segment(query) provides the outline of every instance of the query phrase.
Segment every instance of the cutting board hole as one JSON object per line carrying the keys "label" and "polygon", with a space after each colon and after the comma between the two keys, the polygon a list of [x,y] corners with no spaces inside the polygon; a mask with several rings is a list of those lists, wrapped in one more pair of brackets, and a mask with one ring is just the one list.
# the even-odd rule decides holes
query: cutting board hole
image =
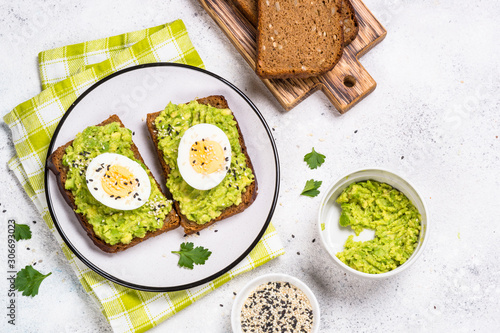
{"label": "cutting board hole", "polygon": [[349,75],[344,77],[344,81],[343,82],[346,87],[351,88],[356,84],[356,80],[354,76]]}

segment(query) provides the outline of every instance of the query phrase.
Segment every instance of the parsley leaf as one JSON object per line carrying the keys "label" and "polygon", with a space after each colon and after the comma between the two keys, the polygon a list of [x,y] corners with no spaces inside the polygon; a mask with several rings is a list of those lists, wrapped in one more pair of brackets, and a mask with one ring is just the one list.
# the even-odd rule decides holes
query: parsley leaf
{"label": "parsley leaf", "polygon": [[42,281],[47,277],[53,273],[49,273],[46,275],[42,274],[30,265],[24,268],[18,272],[15,281],[15,289],[23,292],[22,295],[25,296],[30,296],[32,297],[38,294],[39,287]]}
{"label": "parsley leaf", "polygon": [[312,197],[318,196],[317,195],[321,192],[317,189],[321,186],[322,182],[323,181],[316,181],[312,179],[311,179],[307,181],[306,182],[305,186],[301,194],[302,195]]}
{"label": "parsley leaf", "polygon": [[22,239],[24,240],[31,239],[32,234],[29,226],[25,224],[21,224],[15,223],[14,236],[15,240],[18,241]]}
{"label": "parsley leaf", "polygon": [[194,248],[194,244],[191,242],[186,243],[182,243],[180,246],[180,251],[170,251],[173,253],[179,254],[180,257],[178,263],[179,267],[185,267],[193,270],[193,264],[201,265],[205,263],[205,262],[210,256],[212,252],[207,249],[200,246]]}
{"label": "parsley leaf", "polygon": [[326,157],[320,153],[316,152],[313,146],[312,151],[312,152],[307,154],[304,156],[304,160],[308,165],[311,169],[315,169],[320,166],[324,163]]}

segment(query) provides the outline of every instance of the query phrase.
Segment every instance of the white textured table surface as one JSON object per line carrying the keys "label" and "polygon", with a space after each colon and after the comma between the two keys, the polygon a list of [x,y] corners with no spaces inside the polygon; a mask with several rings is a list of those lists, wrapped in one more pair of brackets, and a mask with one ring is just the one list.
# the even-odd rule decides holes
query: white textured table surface
{"label": "white textured table surface", "polygon": [[[251,272],[238,277],[158,326],[152,332],[229,332],[233,294],[252,278],[268,272],[285,272],[302,279],[317,295],[322,311],[321,332],[384,331],[425,331],[490,332],[500,330],[500,200],[500,59],[500,44],[498,40],[500,5],[499,1],[403,0],[365,0],[366,4],[389,32],[386,39],[360,60],[378,83],[377,90],[342,117],[321,93],[317,93],[286,114],[221,31],[195,0],[113,1],[75,1],[64,4],[55,0],[41,2],[4,0],[0,4],[0,62],[3,68],[0,83],[1,115],[38,93],[40,89],[36,56],[42,50],[162,24],[180,18],[185,22],[191,39],[209,70],[231,81],[252,99],[272,127],[280,155],[282,176],[279,203],[273,220],[287,251],[285,255]],[[431,218],[430,238],[424,253],[416,264],[399,276],[382,281],[369,282],[346,275],[333,265],[318,241],[316,218],[320,198],[298,196],[307,178],[323,180],[325,187],[346,172],[367,166],[388,168],[413,182],[427,200]],[[53,274],[41,284],[39,295],[34,298],[17,296],[17,332],[110,332],[111,328],[78,281],[48,229],[5,164],[14,152],[7,125],[0,132],[1,203],[0,270],[7,272],[7,219],[31,225],[33,239],[17,243],[17,269],[37,261],[36,269]],[[316,170],[309,170],[301,159],[313,147],[327,156],[326,164]],[[1,332],[12,330],[5,315],[8,302],[5,272],[0,280]]]}

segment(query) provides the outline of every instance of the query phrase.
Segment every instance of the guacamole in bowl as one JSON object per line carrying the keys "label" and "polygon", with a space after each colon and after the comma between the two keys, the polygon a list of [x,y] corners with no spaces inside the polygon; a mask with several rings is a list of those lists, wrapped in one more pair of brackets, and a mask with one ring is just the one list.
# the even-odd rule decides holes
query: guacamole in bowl
{"label": "guacamole in bowl", "polygon": [[399,176],[386,170],[374,169],[366,169],[351,173],[334,183],[327,191],[322,201],[319,216],[319,226],[322,244],[333,259],[341,268],[356,275],[368,278],[380,278],[394,275],[410,266],[419,256],[425,243],[427,231],[427,214],[424,202],[412,185]]}

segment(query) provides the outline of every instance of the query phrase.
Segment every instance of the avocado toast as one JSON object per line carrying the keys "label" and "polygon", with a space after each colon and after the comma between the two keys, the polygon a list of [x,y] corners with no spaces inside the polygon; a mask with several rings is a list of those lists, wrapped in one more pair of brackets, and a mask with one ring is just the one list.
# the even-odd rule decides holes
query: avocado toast
{"label": "avocado toast", "polygon": [[[149,132],[157,150],[158,157],[167,182],[167,188],[171,193],[174,200],[174,206],[181,220],[181,224],[186,234],[193,234],[219,221],[239,213],[251,205],[257,196],[257,182],[252,164],[239,126],[230,109],[226,100],[223,96],[209,96],[180,106],[192,106],[195,110],[199,107],[200,111],[195,111],[191,116],[197,119],[190,119],[189,123],[194,124],[198,122],[207,122],[224,127],[233,133],[229,136],[232,140],[231,147],[233,151],[231,167],[223,181],[213,189],[206,191],[199,191],[192,188],[183,181],[179,173],[175,159],[177,154],[172,152],[178,150],[177,145],[167,150],[161,148],[160,142],[167,135],[174,136],[178,143],[188,125],[177,127],[164,124],[179,115],[179,122],[185,122],[184,115],[180,116],[175,110],[166,119],[161,111],[147,115],[147,123]],[[230,119],[231,125],[221,124],[220,118]],[[218,109],[223,116],[217,115],[212,117],[210,112],[217,111],[213,109]],[[173,110],[178,106],[170,104],[165,108]]]}
{"label": "avocado toast", "polygon": [[[131,131],[125,128],[118,116],[112,115],[101,123],[87,128],[73,140],[55,150],[48,159],[48,167],[56,176],[60,191],[67,202],[74,211],[83,228],[95,245],[105,252],[113,253],[125,250],[143,241],[179,226],[179,218],[172,206],[171,201],[164,196],[159,185],[151,174],[132,139]],[[147,171],[151,185],[151,198],[162,204],[155,208],[150,201],[139,208],[132,210],[118,210],[107,207],[92,197],[83,178],[86,166],[92,157],[106,152],[127,154]],[[75,148],[74,143],[77,139],[81,147]],[[96,218],[102,216],[102,221],[106,225],[99,225],[101,218]],[[96,142],[100,146],[96,147],[92,142]],[[83,141],[84,145],[81,144],[82,140],[93,140],[95,141]],[[81,140],[82,134],[88,135]],[[98,135],[105,130],[105,135]]]}

